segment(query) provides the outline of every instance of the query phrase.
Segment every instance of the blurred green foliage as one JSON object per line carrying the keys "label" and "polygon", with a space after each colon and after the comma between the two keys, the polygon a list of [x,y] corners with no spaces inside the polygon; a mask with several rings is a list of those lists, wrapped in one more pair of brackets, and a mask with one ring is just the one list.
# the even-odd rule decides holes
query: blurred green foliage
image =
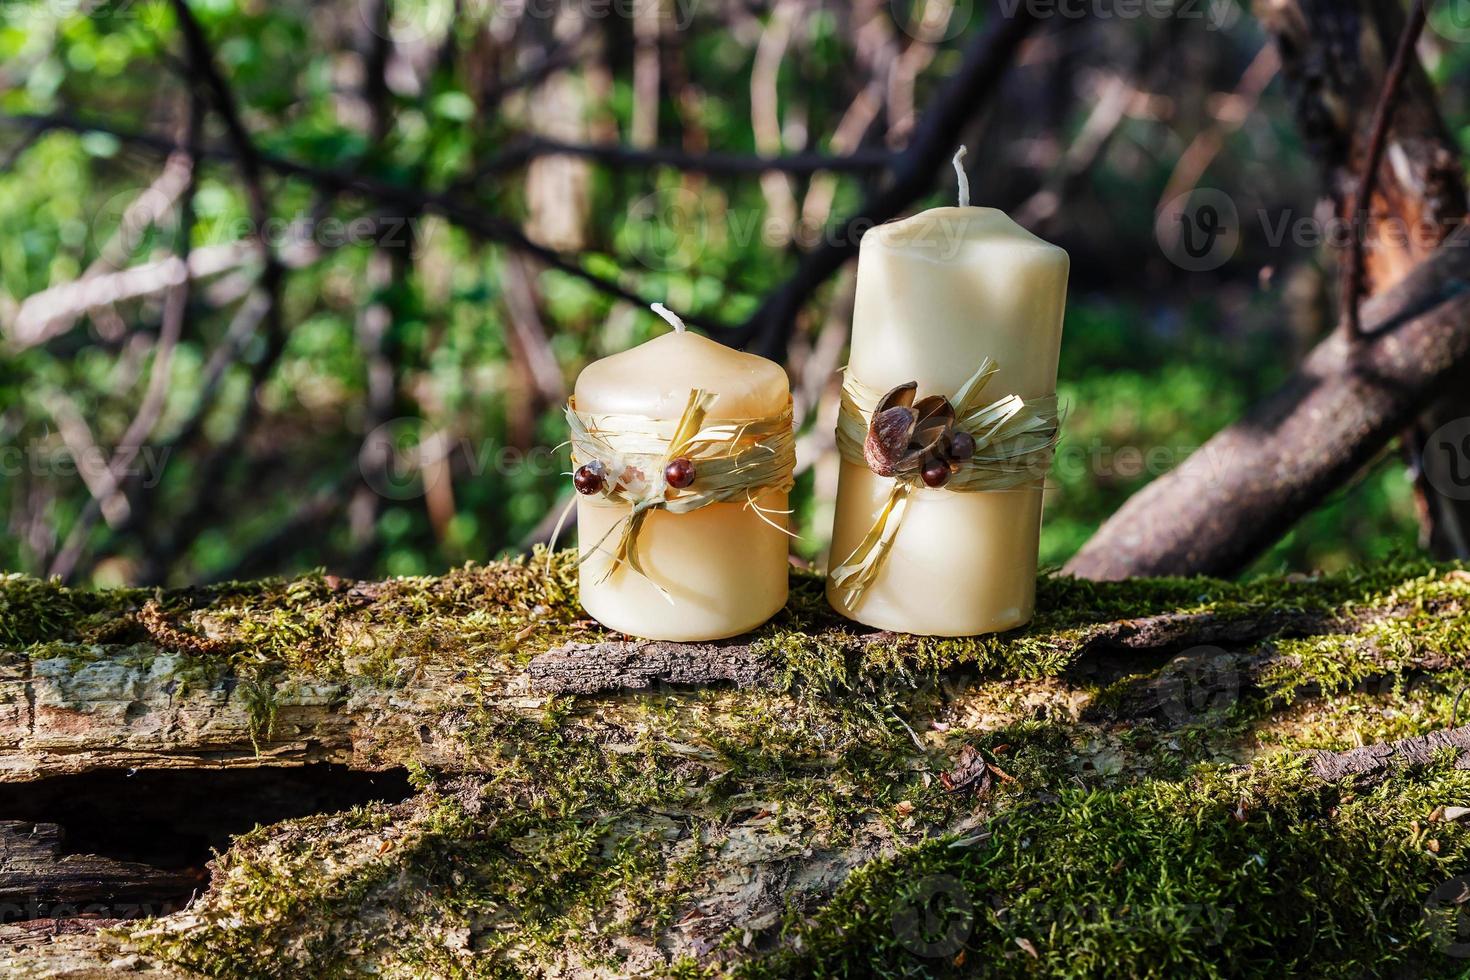
{"label": "blurred green foliage", "polygon": [[[522,462],[565,439],[558,408],[529,389],[508,321],[508,252],[433,216],[389,213],[412,227],[412,264],[390,283],[373,279],[371,242],[330,243],[288,275],[284,292],[285,349],[256,393],[249,373],[270,351],[257,330],[223,372],[196,439],[173,452],[137,526],[98,523],[85,533],[77,579],[107,585],[137,580],[203,498],[203,524],[153,577],[175,583],[321,566],[360,575],[428,572],[519,548],[566,492],[558,468]],[[1047,509],[1042,561],[1061,564],[1130,493],[1229,421],[1283,377],[1303,340],[1282,323],[1283,287],[1256,280],[1260,266],[1314,267],[1320,256],[1247,249],[1225,270],[1189,277],[1167,266],[1152,238],[1152,212],[1184,145],[1206,124],[1208,96],[1231,85],[1262,40],[1244,17],[1222,34],[1191,25],[1143,82],[1176,99],[1173,117],[1130,116],[1043,232],[1074,249],[1074,277],[1061,370],[1067,430]],[[362,95],[365,0],[317,4],[198,0],[193,5],[261,150],[296,161],[433,191],[453,189],[486,213],[525,223],[533,210],[525,166],[466,179],[538,123],[536,101],[519,89],[487,105],[485,93],[555,48],[555,32],[533,23],[496,35],[499,5],[394,4],[388,136],[378,145],[368,136]],[[188,92],[171,11],[157,0],[0,3],[0,217],[0,323],[12,324],[25,298],[78,279],[120,232],[122,213],[160,175],[161,157],[105,132],[32,131],[13,117],[65,111],[126,131],[178,139]],[[162,303],[157,294],[116,304],[113,316],[85,315],[43,343],[8,349],[0,361],[0,441],[10,453],[0,484],[0,567],[45,573],[90,502],[61,423],[69,408],[98,446],[113,447],[134,416],[151,372]],[[581,264],[684,312],[735,325],[794,270],[800,247],[763,235],[769,202],[757,178],[708,179],[667,168],[587,168]],[[711,3],[664,45],[658,143],[754,154],[751,73],[767,10]],[[1040,111],[1049,67],[1031,67],[977,135],[977,199],[1000,204],[1024,201],[1046,174],[1025,155],[1057,154],[1087,123],[1090,72],[1130,61],[1161,25],[1118,21],[1096,27],[1097,46],[1072,33],[1063,111]],[[785,152],[822,151],[865,81],[849,8],[816,4],[806,11],[778,75]],[[1387,458],[1262,558],[1262,568],[1331,568],[1414,544],[1411,490],[1396,459]],[[394,438],[438,433],[452,449],[428,496],[413,485],[363,501],[359,451],[376,420],[366,406],[371,353],[359,339],[362,308],[376,301],[392,313],[382,352],[392,363]],[[1238,194],[1243,208],[1310,208],[1316,174],[1291,135],[1290,113],[1274,87],[1246,127],[1230,136],[1209,178]],[[567,382],[590,360],[646,339],[662,324],[561,273],[535,272],[532,284],[550,352]],[[205,368],[226,346],[255,274],[250,259],[197,285],[186,332],[169,367],[166,407],[150,441],[160,445],[186,427],[206,389]],[[624,140],[638,107],[632,77],[632,25],[614,20],[590,24],[602,44],[571,66],[589,139]],[[191,243],[196,252],[241,241],[250,224],[238,174],[226,159],[203,168]],[[344,227],[383,208],[353,195],[324,195],[305,180],[269,178],[281,227],[326,214]],[[799,553],[820,560],[830,510],[810,472],[798,483]],[[124,238],[123,266],[160,262],[175,245],[176,213]],[[932,61],[915,79],[914,103],[922,107],[980,21],[934,46]],[[261,414],[213,480],[206,465],[211,446],[228,445],[253,398]],[[829,284],[804,317],[797,345],[811,346],[840,290]],[[862,202],[861,178],[838,177],[826,226]],[[945,182],[919,207],[948,199]],[[813,185],[791,181],[800,204]],[[205,141],[224,145],[215,120]],[[306,234],[324,246],[324,224]],[[866,143],[883,145],[881,124]]]}
{"label": "blurred green foliage", "polygon": [[[1291,363],[1281,357],[1280,338],[1265,330],[1227,342],[1211,330],[1210,307],[1172,311],[1164,318],[1098,301],[1071,305],[1064,337],[1059,394],[1068,411],[1047,503],[1042,542],[1042,562],[1060,565],[1076,551],[1103,520],[1154,476],[1176,465],[1283,379]],[[1400,459],[1392,453],[1306,519],[1255,564],[1258,571],[1329,570],[1415,548],[1417,529],[1411,484]]]}

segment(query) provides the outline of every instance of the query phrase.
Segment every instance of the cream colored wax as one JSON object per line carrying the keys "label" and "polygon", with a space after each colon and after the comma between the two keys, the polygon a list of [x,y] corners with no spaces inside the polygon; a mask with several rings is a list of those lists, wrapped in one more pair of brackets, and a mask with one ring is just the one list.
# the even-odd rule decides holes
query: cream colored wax
{"label": "cream colored wax", "polygon": [[[918,395],[953,395],[988,355],[1000,369],[984,390],[987,402],[1013,393],[1028,399],[1054,394],[1069,261],[1067,252],[1032,235],[999,210],[974,207],[937,208],[869,231],[861,243],[849,370],[865,385],[882,392],[909,381],[918,382]],[[921,487],[912,494],[891,549],[876,579],[852,608],[829,580],[828,599],[845,616],[875,627],[924,634],[954,636],[999,631],[1025,623],[1033,615],[1042,495],[1041,489],[988,492],[961,492]],[[840,565],[867,534],[892,482],[845,460],[841,467],[830,566]]]}
{"label": "cream colored wax", "polygon": [[[756,499],[765,517],[740,502],[717,503],[683,514],[651,512],[638,538],[638,554],[649,579],[624,566],[607,575],[618,533],[613,527],[628,515],[628,507],[615,505],[600,497],[578,497],[578,537],[584,553],[602,540],[602,546],[584,557],[580,570],[581,601],[586,610],[606,627],[652,640],[699,641],[738,635],[763,623],[786,604],[788,575],[788,536],[772,524],[784,525],[788,494],[768,492]],[[674,332],[587,366],[575,384],[576,409],[581,412],[623,414],[678,420],[694,387],[718,395],[706,417],[707,421],[778,416],[787,410],[790,386],[784,370],[772,361],[732,349],[689,332]]]}

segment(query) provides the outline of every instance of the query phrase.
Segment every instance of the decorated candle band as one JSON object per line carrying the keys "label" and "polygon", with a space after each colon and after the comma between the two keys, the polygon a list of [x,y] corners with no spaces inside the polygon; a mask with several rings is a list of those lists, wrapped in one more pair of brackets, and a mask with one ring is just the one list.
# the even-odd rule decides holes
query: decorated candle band
{"label": "decorated candle band", "polygon": [[581,561],[607,544],[607,538],[618,533],[604,580],[626,564],[632,571],[653,581],[639,560],[638,539],[648,515],[657,510],[682,515],[718,503],[741,503],[784,534],[788,529],[772,520],[756,501],[764,493],[789,491],[794,482],[795,442],[791,401],[780,415],[765,418],[706,421],[706,415],[717,396],[694,388],[678,420],[656,419],[643,416],[579,412],[572,398],[565,411],[571,434],[574,486],[585,498],[628,510],[627,516],[581,554]]}
{"label": "decorated candle band", "polygon": [[987,358],[952,397],[932,393],[919,399],[917,382],[900,385],[881,395],[846,372],[836,434],[839,453],[849,463],[865,466],[877,476],[893,480],[886,501],[856,548],[831,573],[832,581],[854,608],[879,573],[900,527],[910,493],[920,487],[964,493],[1039,488],[1051,463],[1059,429],[1056,396],[1026,400],[1011,394],[986,403],[983,391],[999,369],[993,358]]}

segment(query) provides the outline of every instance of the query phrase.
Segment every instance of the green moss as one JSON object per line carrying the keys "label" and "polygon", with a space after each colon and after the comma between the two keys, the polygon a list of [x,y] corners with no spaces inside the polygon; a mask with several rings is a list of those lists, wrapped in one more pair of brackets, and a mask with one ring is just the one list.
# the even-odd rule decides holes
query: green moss
{"label": "green moss", "polygon": [[54,581],[44,581],[18,574],[0,574],[0,644],[21,648],[34,643],[59,641],[75,638],[97,618],[139,606],[148,596],[143,590],[117,590],[102,592],[70,589]]}
{"label": "green moss", "polygon": [[[283,671],[320,677],[372,679],[394,687],[424,663],[452,663],[474,670],[511,670],[554,644],[597,640],[605,634],[576,604],[576,568],[569,553],[459,568],[442,577],[401,579],[359,587],[317,573],[299,579],[236,583],[160,594],[160,609],[179,627],[228,648],[221,661],[241,670]],[[1467,624],[1441,616],[1445,604],[1462,602],[1468,589],[1453,571],[1419,562],[1402,562],[1334,576],[1298,580],[1262,579],[1237,584],[1208,579],[1166,579],[1097,584],[1048,574],[1038,584],[1038,615],[1027,628],[996,636],[950,639],[891,636],[856,643],[850,624],[827,607],[820,575],[793,571],[790,603],[775,619],[752,637],[757,650],[770,657],[784,686],[836,691],[904,685],[960,666],[1014,679],[1055,676],[1073,665],[1078,650],[1101,624],[1142,616],[1206,613],[1227,617],[1296,612],[1351,616],[1356,609],[1396,605],[1403,611],[1392,623],[1412,641],[1434,635],[1434,648],[1449,651],[1462,648]],[[19,576],[0,578],[0,640],[22,648],[35,643],[85,639],[91,642],[136,642],[144,637],[132,616],[151,595],[138,590],[102,593],[79,591]],[[1405,642],[1380,626],[1382,645]]]}
{"label": "green moss", "polygon": [[1426,773],[1399,777],[1361,794],[1319,784],[1294,765],[1275,763],[1242,772],[1204,771],[1187,782],[1152,782],[1120,792],[1063,790],[1052,803],[1017,808],[980,838],[932,842],[857,871],[825,908],[787,934],[783,951],[736,968],[740,976],[864,975],[923,976],[963,973],[990,976],[1313,976],[1382,975],[1397,969],[1423,976],[1458,976],[1462,964],[1436,952],[1424,908],[1435,887],[1470,868],[1466,830],[1457,824],[1427,822],[1435,807],[1470,799],[1470,775],[1447,765]]}
{"label": "green moss", "polygon": [[1412,644],[1416,629],[1438,630],[1437,647],[1448,651],[1470,637],[1470,626],[1459,620],[1447,624],[1441,618],[1446,604],[1470,598],[1470,583],[1460,577],[1459,568],[1408,559],[1314,578],[1263,577],[1238,583],[1198,577],[1096,582],[1045,574],[1038,581],[1036,617],[1027,627],[1004,634],[950,639],[895,636],[855,646],[847,623],[825,604],[822,578],[814,573],[793,572],[790,603],[758,636],[759,649],[779,663],[779,676],[785,685],[843,689],[910,683],[914,678],[966,666],[992,674],[1017,678],[1057,676],[1075,663],[1078,652],[1102,625],[1147,616],[1207,614],[1229,619],[1298,614],[1350,620],[1364,610],[1390,607],[1417,610],[1394,620]]}
{"label": "green moss", "polygon": [[[569,563],[557,558],[551,585],[528,563],[469,566],[441,579],[399,580],[360,594],[325,580],[236,589],[193,611],[182,601],[169,608],[206,634],[236,639],[229,663],[279,679],[326,675],[396,686],[414,664],[451,664],[488,695],[453,715],[460,747],[444,770],[415,765],[416,799],[395,809],[283,825],[243,839],[227,855],[202,923],[182,933],[143,931],[145,947],[208,975],[341,975],[361,968],[430,976],[495,976],[597,967],[613,974],[649,969],[638,944],[697,912],[733,841],[750,832],[799,854],[891,854],[854,872],[834,900],[813,902],[794,891],[776,928],[713,936],[721,956],[673,970],[798,975],[1353,975],[1382,962],[1425,976],[1447,969],[1417,914],[1430,890],[1468,864],[1461,826],[1427,823],[1436,806],[1470,801],[1470,776],[1447,767],[1401,775],[1370,791],[1319,786],[1285,759],[1228,770],[1270,746],[1352,745],[1355,723],[1364,739],[1415,735],[1446,725],[1461,672],[1454,661],[1463,573],[1412,563],[1311,580],[1234,583],[1194,580],[1101,584],[1043,578],[1037,622],[1007,636],[948,641],[889,638],[861,643],[824,604],[819,576],[795,573],[789,607],[756,638],[784,682],[774,690],[703,689],[546,700],[537,711],[495,696],[528,656],[554,643],[600,636],[576,606]],[[1247,618],[1289,611],[1316,615],[1331,633],[1262,645],[1279,655],[1265,690],[1200,715],[1127,714],[1139,688],[1167,667],[1142,658],[1115,681],[1087,681],[1076,652],[1099,625],[1137,616],[1203,612]],[[941,956],[916,954],[893,929],[893,905],[934,880],[954,881],[973,906],[963,943]],[[967,749],[995,769],[987,791],[947,791],[943,778]],[[1432,683],[1410,683],[1419,669],[1445,670]],[[381,640],[368,654],[362,631]]]}
{"label": "green moss", "polygon": [[1470,575],[1457,568],[1439,568],[1408,576],[1365,599],[1346,604],[1350,613],[1374,609],[1374,617],[1359,630],[1280,641],[1277,645],[1278,661],[1265,672],[1263,685],[1276,696],[1291,702],[1301,691],[1340,691],[1376,678],[1392,677],[1426,664],[1441,669],[1465,664],[1470,656]]}

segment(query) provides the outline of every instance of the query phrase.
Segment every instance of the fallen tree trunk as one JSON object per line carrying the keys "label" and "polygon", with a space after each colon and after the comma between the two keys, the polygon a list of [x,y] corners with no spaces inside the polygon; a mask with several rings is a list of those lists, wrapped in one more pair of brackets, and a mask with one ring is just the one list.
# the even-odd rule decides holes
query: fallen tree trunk
{"label": "fallen tree trunk", "polygon": [[1181,466],[1153,481],[1123,504],[1066,566],[1069,573],[1093,579],[1119,579],[1134,575],[1237,574],[1291,526],[1374,459],[1388,443],[1461,377],[1470,353],[1470,233],[1462,227],[1398,285],[1365,305],[1363,338],[1348,338],[1339,330],[1320,343],[1281,388],[1236,423],[1219,432]]}
{"label": "fallen tree trunk", "polygon": [[[1283,56],[1283,66],[1299,127],[1324,173],[1324,189],[1340,221],[1363,239],[1367,294],[1376,295],[1390,289],[1431,253],[1466,216],[1466,191],[1460,147],[1441,117],[1434,87],[1414,56],[1409,59],[1403,86],[1395,96],[1366,214],[1355,213],[1374,128],[1375,106],[1383,99],[1391,54],[1406,26],[1403,5],[1395,0],[1356,0],[1350,3],[1325,4],[1292,2],[1258,5],[1258,13]],[[1405,452],[1414,479],[1424,545],[1440,558],[1470,557],[1470,499],[1458,492],[1453,468],[1458,448],[1431,444],[1431,437],[1448,423],[1470,416],[1470,389],[1464,369],[1458,381],[1404,434]],[[1345,267],[1350,258],[1342,252],[1338,264]]]}
{"label": "fallen tree trunk", "polygon": [[[84,593],[24,578],[0,579],[0,722],[0,930],[0,967],[14,975],[145,969],[231,975],[628,975],[679,968],[746,975],[953,971],[1000,975],[1145,973],[1208,963],[1228,975],[1390,961],[1429,976],[1455,965],[1420,922],[1424,897],[1470,864],[1459,808],[1470,803],[1467,730],[1444,731],[1470,658],[1470,575],[1452,567],[1390,566],[1339,577],[1230,583],[1201,579],[1102,583],[1043,578],[1038,621],[1006,636],[941,641],[859,630],[826,609],[820,577],[795,572],[788,609],[753,636],[718,645],[641,644],[605,634],[576,607],[570,560],[559,558],[547,576],[538,563],[467,567],[442,578],[354,584],[320,577],[175,592]],[[1382,920],[1368,928],[1355,916],[1369,895]]]}
{"label": "fallen tree trunk", "polygon": [[[1470,512],[1455,471],[1461,447],[1429,443],[1442,426],[1470,414],[1465,383],[1470,366],[1464,351],[1465,306],[1458,296],[1467,266],[1464,233],[1450,239],[1467,212],[1459,149],[1440,118],[1432,85],[1414,58],[1392,115],[1367,214],[1353,213],[1372,135],[1374,111],[1405,15],[1397,0],[1328,3],[1287,1],[1257,4],[1257,12],[1278,47],[1299,130],[1324,171],[1324,190],[1341,222],[1364,239],[1368,294],[1383,299],[1367,315],[1380,329],[1359,345],[1330,336],[1285,386],[1241,421],[1210,440],[1192,464],[1156,480],[1133,498],[1106,523],[1067,567],[1076,574],[1097,578],[1163,574],[1234,574],[1248,565],[1295,523],[1379,455],[1394,437],[1405,433],[1427,544],[1440,557],[1464,556]],[[1412,275],[1440,293],[1399,289]],[[1384,331],[1383,325],[1413,320],[1420,329]],[[1400,371],[1404,357],[1425,359],[1409,372]]]}

